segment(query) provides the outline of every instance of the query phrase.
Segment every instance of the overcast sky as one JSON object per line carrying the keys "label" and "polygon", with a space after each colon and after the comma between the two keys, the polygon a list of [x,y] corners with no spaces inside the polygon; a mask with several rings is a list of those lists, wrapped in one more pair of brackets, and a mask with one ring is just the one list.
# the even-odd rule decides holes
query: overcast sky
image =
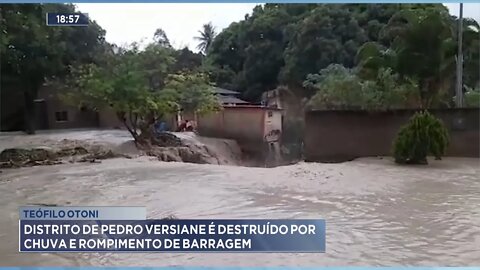
{"label": "overcast sky", "polygon": [[[258,4],[248,3],[199,3],[201,4],[187,3],[168,4],[164,3],[113,3],[106,4],[92,3],[78,3],[77,6],[81,12],[88,13],[90,18],[97,21],[98,24],[107,31],[106,36],[107,41],[121,45],[127,44],[136,41],[142,41],[147,42],[151,40],[156,29],[161,28],[165,31],[173,46],[177,48],[181,48],[187,46],[193,51],[198,43],[192,38],[197,35],[203,24],[210,22],[216,27],[217,32],[226,27],[232,22],[242,20],[247,13],[251,13],[252,9]],[[464,4],[464,17],[472,17],[480,22],[480,3],[476,4]],[[458,16],[459,4],[455,3],[451,4],[445,4],[450,10],[452,14]]]}

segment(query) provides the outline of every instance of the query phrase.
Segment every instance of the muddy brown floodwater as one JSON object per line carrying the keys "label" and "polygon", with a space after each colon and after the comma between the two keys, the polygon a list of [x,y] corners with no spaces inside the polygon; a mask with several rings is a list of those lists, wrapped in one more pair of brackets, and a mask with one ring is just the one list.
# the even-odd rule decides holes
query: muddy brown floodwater
{"label": "muddy brown floodwater", "polygon": [[[480,266],[480,167],[479,159],[447,158],[441,161],[433,161],[429,166],[397,166],[389,159],[370,158],[337,164],[304,163],[276,168],[251,168],[230,166],[165,163],[146,157],[131,159],[110,159],[98,164],[70,164],[3,170],[0,177],[0,265],[5,266],[179,266],[404,266]],[[38,204],[114,206],[131,205],[146,206],[149,218],[153,219],[171,215],[181,218],[325,218],[327,223],[327,251],[323,254],[177,254],[149,253],[134,254],[88,253],[33,254],[18,253],[18,206]]]}

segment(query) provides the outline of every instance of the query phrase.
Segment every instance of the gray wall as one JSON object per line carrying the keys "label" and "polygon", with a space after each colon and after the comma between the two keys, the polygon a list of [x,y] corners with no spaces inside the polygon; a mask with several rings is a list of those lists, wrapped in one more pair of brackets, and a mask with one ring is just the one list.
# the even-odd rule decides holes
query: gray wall
{"label": "gray wall", "polygon": [[[36,102],[37,106],[43,106],[46,108],[37,111],[36,120],[37,127],[41,129],[58,129],[81,128],[98,127],[98,118],[97,113],[86,109],[81,110],[80,108],[74,106],[66,105],[57,94],[57,91],[52,87],[43,86],[38,93],[38,100],[45,100],[41,102]],[[56,112],[67,112],[68,117],[67,121],[57,121],[56,116]],[[46,121],[45,125],[38,123]]]}
{"label": "gray wall", "polygon": [[[391,155],[393,141],[401,126],[405,124],[415,112],[414,110],[396,110],[383,112],[349,111],[311,111],[306,113],[305,139],[305,157],[307,161],[320,161],[331,162],[348,160],[359,157],[372,156],[386,156]],[[429,110],[443,121],[450,133],[450,144],[447,150],[447,156],[472,157],[479,157],[480,152],[479,145],[479,120],[480,110],[473,109],[457,109]]]}

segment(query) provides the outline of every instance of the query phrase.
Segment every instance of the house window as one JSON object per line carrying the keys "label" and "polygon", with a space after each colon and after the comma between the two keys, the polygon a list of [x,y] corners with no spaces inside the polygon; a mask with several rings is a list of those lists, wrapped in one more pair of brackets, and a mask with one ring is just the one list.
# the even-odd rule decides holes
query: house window
{"label": "house window", "polygon": [[68,112],[66,111],[58,111],[60,112],[55,112],[55,118],[57,122],[63,122],[68,121]]}
{"label": "house window", "polygon": [[272,117],[273,113],[272,111],[268,111],[268,117]]}

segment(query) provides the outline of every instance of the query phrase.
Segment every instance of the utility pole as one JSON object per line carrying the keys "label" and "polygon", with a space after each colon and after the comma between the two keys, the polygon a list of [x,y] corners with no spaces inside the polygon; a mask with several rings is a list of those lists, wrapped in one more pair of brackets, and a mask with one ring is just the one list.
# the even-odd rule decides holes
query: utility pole
{"label": "utility pole", "polygon": [[463,52],[462,48],[463,42],[463,3],[460,3],[459,17],[458,24],[458,44],[457,61],[456,84],[456,106],[459,108],[463,107]]}

